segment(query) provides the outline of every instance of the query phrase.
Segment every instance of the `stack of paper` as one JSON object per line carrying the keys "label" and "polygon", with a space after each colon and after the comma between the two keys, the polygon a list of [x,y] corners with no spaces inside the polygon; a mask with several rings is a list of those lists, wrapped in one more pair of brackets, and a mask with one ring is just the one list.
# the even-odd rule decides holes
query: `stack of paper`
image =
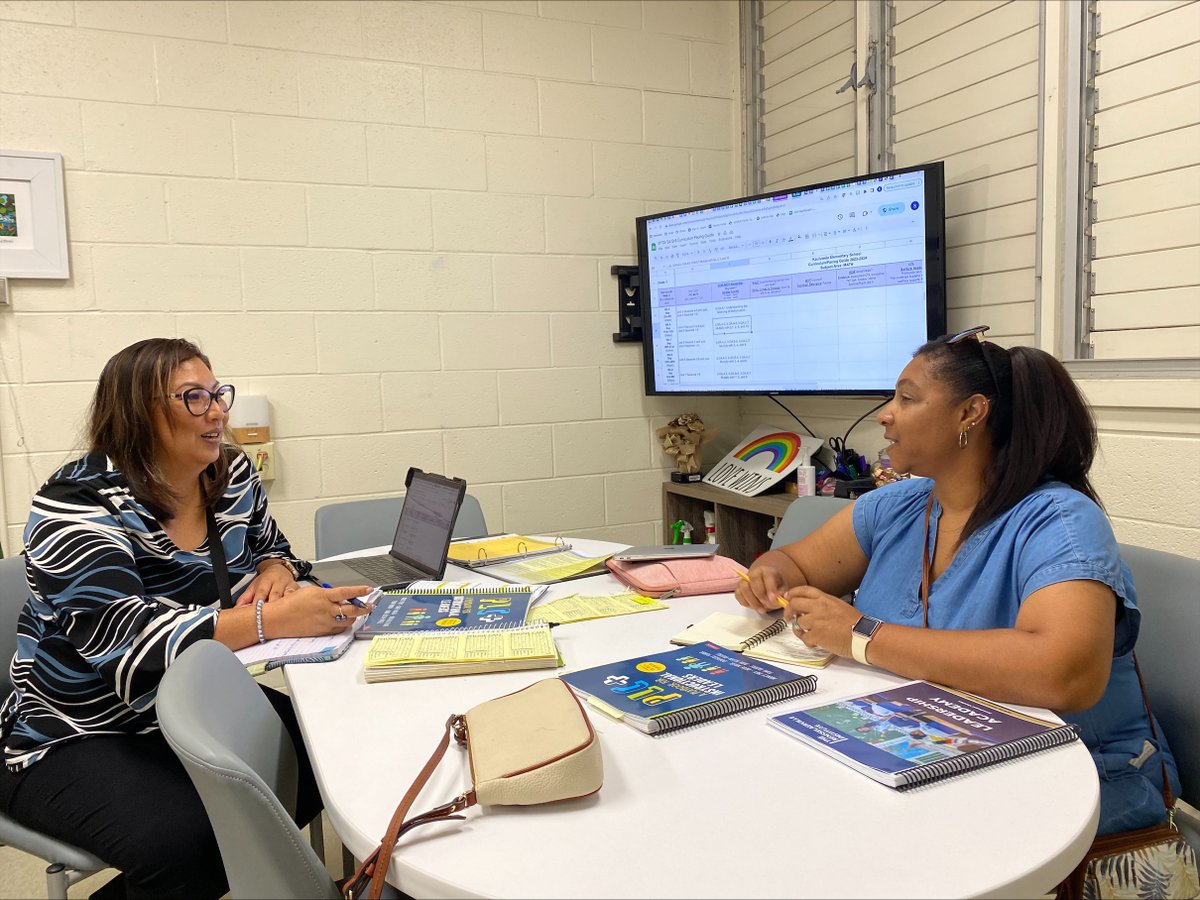
{"label": "stack of paper", "polygon": [[375,637],[369,646],[364,669],[365,681],[375,682],[512,670],[556,667],[562,663],[547,623],[492,631],[421,632]]}
{"label": "stack of paper", "polygon": [[668,609],[667,605],[629,590],[623,590],[612,594],[592,595],[574,594],[537,606],[528,614],[527,622],[543,621],[557,624],[657,610]]}
{"label": "stack of paper", "polygon": [[590,575],[607,573],[608,569],[604,565],[607,555],[587,557],[570,550],[562,550],[544,555],[478,569],[483,573],[507,582],[530,584],[547,584]]}

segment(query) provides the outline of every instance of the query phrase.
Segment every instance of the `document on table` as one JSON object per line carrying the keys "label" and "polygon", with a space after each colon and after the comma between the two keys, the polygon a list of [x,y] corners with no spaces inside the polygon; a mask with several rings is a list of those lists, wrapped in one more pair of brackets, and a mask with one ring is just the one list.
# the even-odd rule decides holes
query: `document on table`
{"label": "document on table", "polygon": [[235,651],[235,656],[253,675],[291,663],[318,662],[333,661],[346,652],[353,640],[355,632],[363,620],[355,619],[353,626],[338,634],[309,637],[277,638],[262,644],[257,644]]}
{"label": "document on table", "polygon": [[669,607],[659,601],[627,590],[611,594],[595,595],[573,594],[538,606],[531,610],[526,621],[530,623],[541,621],[557,624],[664,609]]}
{"label": "document on table", "polygon": [[477,571],[509,582],[531,584],[547,584],[585,575],[600,574],[608,571],[603,564],[608,555],[586,557],[568,550],[493,566],[481,567]]}

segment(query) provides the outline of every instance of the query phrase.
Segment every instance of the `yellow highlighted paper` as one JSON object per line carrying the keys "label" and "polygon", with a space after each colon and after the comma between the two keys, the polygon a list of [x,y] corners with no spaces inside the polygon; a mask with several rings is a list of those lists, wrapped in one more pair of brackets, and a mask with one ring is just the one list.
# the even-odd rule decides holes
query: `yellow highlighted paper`
{"label": "yellow highlighted paper", "polygon": [[538,606],[529,612],[527,619],[530,623],[542,621],[558,624],[664,609],[669,608],[657,600],[627,590],[612,594],[598,595],[573,594]]}
{"label": "yellow highlighted paper", "polygon": [[490,567],[485,573],[506,581],[529,584],[544,584],[565,580],[581,574],[595,568],[597,575],[608,571],[602,564],[608,556],[586,557],[569,550],[557,552]]}
{"label": "yellow highlighted paper", "polygon": [[415,632],[374,637],[369,647],[364,665],[364,680],[371,682],[518,669],[552,667],[560,663],[549,625],[542,623],[518,628],[452,632]]}

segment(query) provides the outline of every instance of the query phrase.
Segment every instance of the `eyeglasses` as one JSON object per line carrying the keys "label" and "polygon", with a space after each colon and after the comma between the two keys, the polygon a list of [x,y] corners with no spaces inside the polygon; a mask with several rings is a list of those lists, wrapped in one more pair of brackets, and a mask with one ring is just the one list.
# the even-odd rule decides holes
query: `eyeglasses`
{"label": "eyeglasses", "polygon": [[989,355],[989,342],[983,339],[983,335],[989,330],[990,326],[982,325],[967,329],[945,339],[946,345],[952,345],[973,338],[979,346],[982,359],[988,371],[999,398],[1001,391],[1000,380]]}
{"label": "eyeglasses", "polygon": [[230,384],[218,386],[217,391],[212,391],[199,387],[193,387],[181,392],[171,393],[167,395],[170,399],[182,400],[189,413],[195,416],[201,416],[207,413],[215,399],[222,411],[228,412],[233,404],[235,397],[235,387]]}

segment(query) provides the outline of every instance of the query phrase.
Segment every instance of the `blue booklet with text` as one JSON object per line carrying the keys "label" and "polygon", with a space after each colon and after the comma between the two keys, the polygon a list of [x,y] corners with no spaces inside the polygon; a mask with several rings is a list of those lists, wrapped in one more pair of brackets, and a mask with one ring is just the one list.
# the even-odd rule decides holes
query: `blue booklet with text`
{"label": "blue booklet with text", "polygon": [[354,636],[359,639],[368,639],[376,636],[420,631],[483,630],[517,627],[524,624],[535,590],[529,586],[504,585],[500,586],[484,586],[410,589],[383,593]]}
{"label": "blue booklet with text", "polygon": [[881,783],[899,789],[935,781],[1076,740],[1076,727],[1034,717],[991,701],[925,681],[913,681],[902,686],[848,698],[809,709],[771,717],[769,724]]}
{"label": "blue booklet with text", "polygon": [[593,707],[646,733],[655,735],[814,691],[817,681],[815,675],[800,675],[759,660],[752,659],[710,643],[701,643],[562,674],[561,678]]}

